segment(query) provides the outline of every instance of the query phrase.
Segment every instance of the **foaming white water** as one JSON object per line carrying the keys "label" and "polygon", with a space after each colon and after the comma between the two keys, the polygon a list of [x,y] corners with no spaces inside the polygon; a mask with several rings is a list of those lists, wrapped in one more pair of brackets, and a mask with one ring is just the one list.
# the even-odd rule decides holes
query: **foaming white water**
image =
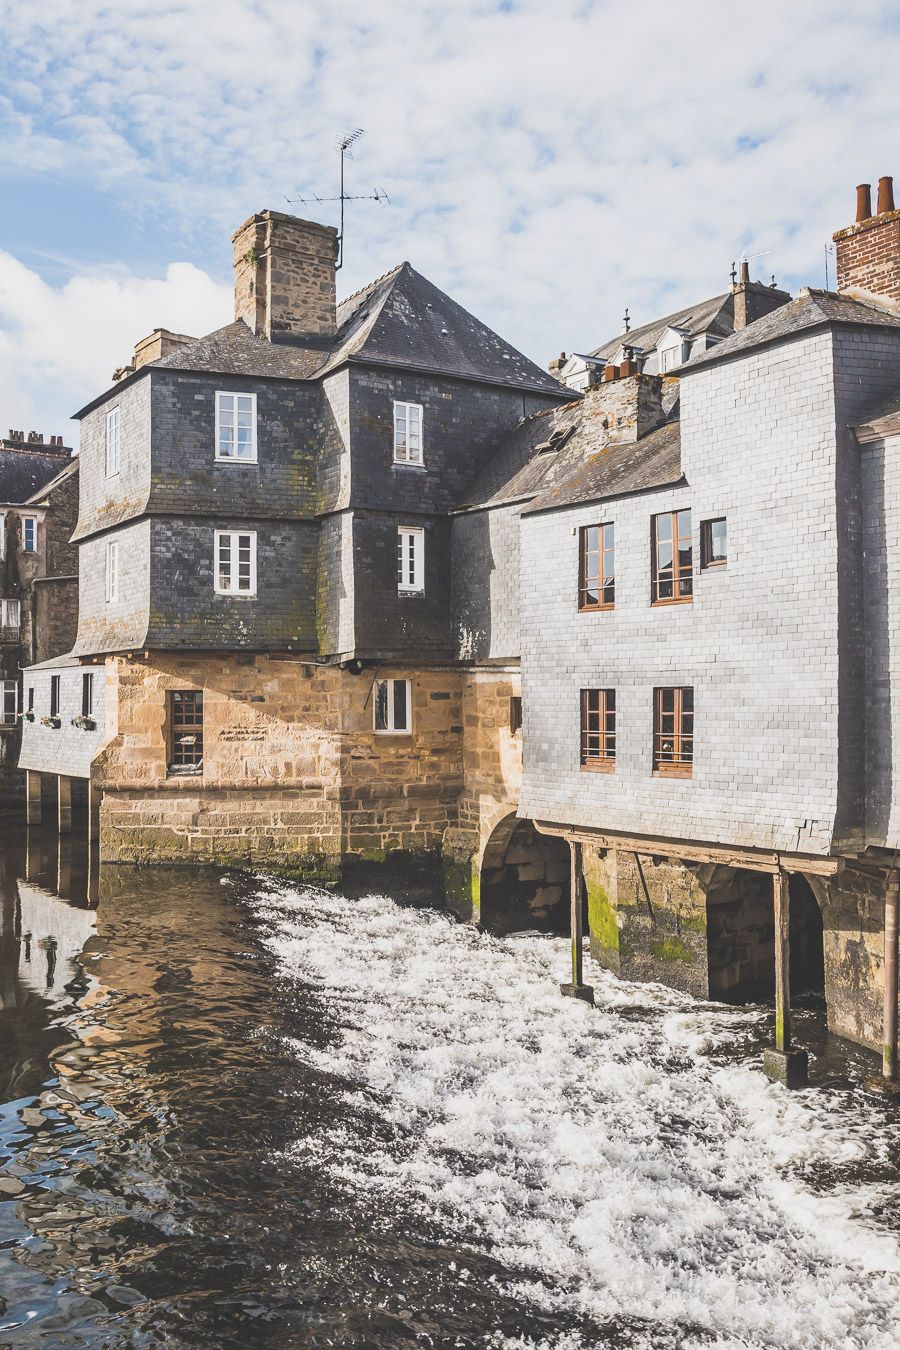
{"label": "foaming white water", "polygon": [[749,1066],[718,1067],[706,1057],[707,1047],[724,1037],[735,1014],[710,1010],[659,986],[631,987],[592,967],[598,1006],[593,1010],[558,996],[558,980],[566,971],[566,944],[537,936],[495,940],[431,913],[401,908],[383,896],[352,901],[315,891],[284,890],[259,899],[283,974],[333,993],[340,1015],[340,1041],[324,1051],[296,1042],[297,1057],[336,1078],[349,1102],[377,1111],[394,1128],[403,1145],[360,1148],[358,1135],[335,1128],[295,1146],[349,1186],[373,1194],[401,1195],[457,1238],[490,1244],[493,1256],[517,1273],[521,1299],[599,1320],[621,1315],[704,1329],[708,1336],[685,1335],[684,1346],[890,1349],[900,1345],[900,1251],[893,1236],[880,1230],[870,1211],[881,1194],[873,1187],[814,1195],[791,1174],[810,1159],[841,1165],[876,1157],[885,1144],[873,1115],[852,1119],[831,1107],[827,1093],[788,1095]]}

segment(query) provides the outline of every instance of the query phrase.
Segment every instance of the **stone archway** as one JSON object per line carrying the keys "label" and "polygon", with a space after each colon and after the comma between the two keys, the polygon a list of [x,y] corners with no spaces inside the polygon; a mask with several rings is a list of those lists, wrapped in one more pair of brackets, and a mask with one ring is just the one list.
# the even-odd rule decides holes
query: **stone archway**
{"label": "stone archway", "polygon": [[803,874],[795,873],[790,876],[789,885],[790,904],[789,909],[790,981],[791,1002],[809,1003],[822,1007],[825,997],[824,930],[822,913],[815,893],[809,881]]}
{"label": "stone archway", "polygon": [[569,915],[569,851],[567,843],[560,838],[539,834],[530,821],[507,815],[495,826],[485,847],[480,866],[479,921],[489,931],[501,934],[529,929],[557,933],[568,933]]}

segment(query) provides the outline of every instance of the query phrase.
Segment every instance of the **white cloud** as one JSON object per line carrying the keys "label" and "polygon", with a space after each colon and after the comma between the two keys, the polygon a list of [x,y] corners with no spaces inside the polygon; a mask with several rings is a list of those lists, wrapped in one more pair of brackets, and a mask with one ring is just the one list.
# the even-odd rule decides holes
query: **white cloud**
{"label": "white cloud", "polygon": [[55,289],[10,254],[0,252],[0,410],[5,418],[0,429],[40,430],[47,434],[65,434],[68,443],[78,433],[66,420],[80,405],[110,384],[113,369],[129,361],[135,341],[159,326],[198,336],[232,320],[231,291],[189,263],[173,263],[159,280],[116,274],[74,275],[63,285]]}
{"label": "white cloud", "polygon": [[[227,282],[230,232],[247,214],[297,191],[331,193],[336,179],[335,132],[352,125],[368,129],[351,170],[351,191],[385,187],[393,205],[350,206],[345,289],[352,289],[405,257],[536,359],[594,344],[617,330],[626,303],[635,322],[726,288],[731,261],[738,253],[771,250],[755,266],[795,285],[823,280],[823,247],[833,230],[851,220],[855,182],[896,169],[895,129],[900,111],[900,23],[882,0],[753,0],[646,0],[638,7],[611,0],[519,0],[503,5],[474,0],[386,0],[364,7],[355,0],[134,0],[112,11],[107,0],[47,0],[39,7],[1,0],[0,172],[63,176],[128,209],[135,224],[112,260],[139,272],[143,232],[162,216],[178,225],[179,253]],[[126,318],[126,294],[120,305],[88,304],[80,329],[88,348],[102,346],[99,326],[121,321],[115,346],[128,348],[145,323]],[[33,331],[25,365],[37,372],[53,334]],[[59,251],[79,255],[61,216]],[[297,207],[319,216],[334,208]]]}

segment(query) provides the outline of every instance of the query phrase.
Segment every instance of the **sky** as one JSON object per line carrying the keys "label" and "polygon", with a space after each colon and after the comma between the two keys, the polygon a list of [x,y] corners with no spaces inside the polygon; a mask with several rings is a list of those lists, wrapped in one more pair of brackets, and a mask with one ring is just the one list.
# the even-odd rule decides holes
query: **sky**
{"label": "sky", "polygon": [[0,432],[10,427],[78,437],[69,415],[108,385],[113,368],[129,361],[134,342],[158,326],[198,336],[232,320],[230,234],[249,214],[267,207],[336,223],[336,206],[295,200],[337,192],[337,139],[350,128],[365,128],[348,168],[348,192],[384,191],[390,201],[350,203],[339,294],[349,293],[405,259],[541,365],[561,351],[586,351],[620,332],[626,305],[634,325],[728,289],[732,260],[748,254],[753,275],[795,289],[825,282],[825,247],[833,231],[853,221],[856,183],[900,173],[900,8],[873,0],[697,0],[583,3],[579,0],[322,0],[42,0],[41,5],[0,0]]}

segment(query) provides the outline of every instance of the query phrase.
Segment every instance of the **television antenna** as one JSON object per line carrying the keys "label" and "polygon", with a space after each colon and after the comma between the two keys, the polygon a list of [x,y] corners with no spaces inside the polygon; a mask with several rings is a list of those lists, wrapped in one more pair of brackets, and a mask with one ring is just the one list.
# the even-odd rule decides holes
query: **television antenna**
{"label": "television antenna", "polygon": [[365,133],[363,128],[355,128],[341,135],[336,139],[335,148],[340,156],[340,190],[338,196],[322,196],[315,194],[300,196],[294,199],[285,198],[289,205],[340,202],[340,226],[338,238],[338,252],[334,270],[338,270],[343,266],[344,228],[344,208],[347,201],[371,201],[390,204],[390,199],[383,189],[375,189],[367,194],[346,194],[345,189],[345,159],[353,157],[353,148]]}

